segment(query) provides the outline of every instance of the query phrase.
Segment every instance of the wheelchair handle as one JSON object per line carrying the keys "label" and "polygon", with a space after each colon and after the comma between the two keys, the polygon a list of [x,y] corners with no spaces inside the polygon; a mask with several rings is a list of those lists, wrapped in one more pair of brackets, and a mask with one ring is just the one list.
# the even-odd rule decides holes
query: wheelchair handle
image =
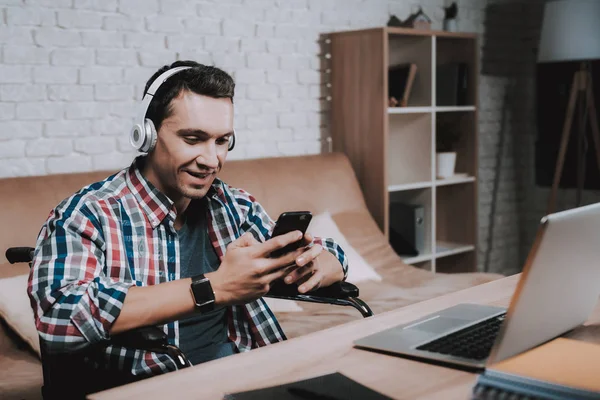
{"label": "wheelchair handle", "polygon": [[7,259],[11,264],[23,262],[25,263],[33,261],[34,248],[30,247],[14,247],[6,250],[5,255]]}

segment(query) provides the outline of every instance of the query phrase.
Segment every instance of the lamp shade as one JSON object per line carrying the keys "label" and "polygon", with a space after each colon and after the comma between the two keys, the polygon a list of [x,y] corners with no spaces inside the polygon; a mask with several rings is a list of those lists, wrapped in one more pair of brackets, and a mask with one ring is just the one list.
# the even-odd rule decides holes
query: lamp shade
{"label": "lamp shade", "polygon": [[586,60],[600,59],[600,0],[562,0],[550,2],[545,5],[538,56],[538,62],[552,62]]}

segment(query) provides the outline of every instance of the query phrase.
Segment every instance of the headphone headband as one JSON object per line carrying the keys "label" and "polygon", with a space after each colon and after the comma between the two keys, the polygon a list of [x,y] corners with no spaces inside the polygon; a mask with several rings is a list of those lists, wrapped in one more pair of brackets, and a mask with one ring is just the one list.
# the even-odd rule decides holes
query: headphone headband
{"label": "headphone headband", "polygon": [[173,75],[183,70],[191,69],[192,67],[181,66],[183,67],[177,67],[166,71],[157,77],[147,90],[143,98],[137,121],[139,123],[143,123],[148,109],[151,102],[155,94],[163,83],[169,78]]}
{"label": "headphone headband", "polygon": [[154,147],[157,135],[153,124],[146,116],[149,106],[155,94],[162,84],[171,76],[183,70],[190,69],[191,67],[182,66],[170,69],[158,76],[150,86],[146,92],[142,100],[138,114],[136,118],[136,122],[133,126],[130,133],[130,142],[134,148],[141,152],[147,153]]}

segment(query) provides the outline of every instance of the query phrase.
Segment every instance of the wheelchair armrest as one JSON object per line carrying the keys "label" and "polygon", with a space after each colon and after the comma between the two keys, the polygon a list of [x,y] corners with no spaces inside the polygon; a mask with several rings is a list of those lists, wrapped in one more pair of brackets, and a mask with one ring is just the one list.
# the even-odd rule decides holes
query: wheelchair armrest
{"label": "wheelchair armrest", "polygon": [[168,344],[168,338],[166,332],[155,326],[147,326],[128,331],[112,336],[110,342],[115,345],[125,347],[157,352],[164,352],[166,347]]}
{"label": "wheelchair armrest", "polygon": [[277,281],[271,284],[270,290],[264,297],[268,297],[291,300],[327,304],[353,307],[361,313],[363,317],[373,316],[373,312],[365,302],[358,298],[359,294],[359,289],[353,284],[346,282],[338,282],[328,287],[321,288],[304,294],[299,293],[297,285],[293,284],[289,285],[281,281]]}
{"label": "wheelchair armrest", "polygon": [[5,254],[6,258],[11,264],[24,262],[24,263],[32,261],[33,257],[34,248],[30,247],[13,247],[6,250]]}
{"label": "wheelchair armrest", "polygon": [[169,354],[175,362],[178,369],[186,368],[191,365],[184,353],[177,347],[168,343],[168,337],[166,333],[156,326],[146,326],[121,333],[113,336],[110,342],[114,345],[153,352]]}
{"label": "wheelchair armrest", "polygon": [[[307,293],[304,295],[309,295],[313,297],[317,297],[335,299],[342,299],[355,298],[359,296],[359,289],[353,284],[346,282],[337,282],[327,287],[321,288]],[[302,294],[298,292],[298,287],[294,284],[287,285],[282,281],[278,281],[273,283],[270,290],[265,297],[272,297],[293,298],[298,296],[302,296]]]}

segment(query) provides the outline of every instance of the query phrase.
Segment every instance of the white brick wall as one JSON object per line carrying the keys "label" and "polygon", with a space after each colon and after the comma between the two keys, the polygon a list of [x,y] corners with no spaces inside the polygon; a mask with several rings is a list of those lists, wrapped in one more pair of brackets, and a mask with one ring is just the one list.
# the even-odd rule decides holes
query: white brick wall
{"label": "white brick wall", "polygon": [[[362,0],[349,3],[344,0],[242,0],[236,1],[202,0],[2,0],[0,4],[0,92],[1,161],[8,152],[14,161],[21,153],[6,150],[11,140],[24,140],[26,150],[31,145],[39,163],[24,163],[17,168],[0,169],[0,177],[28,174],[41,169],[43,173],[101,167],[118,168],[123,160],[134,155],[124,143],[109,140],[89,151],[100,152],[90,159],[80,137],[127,135],[145,82],[156,68],[179,59],[191,58],[220,66],[233,74],[237,80],[236,127],[249,145],[258,137],[262,142],[248,147],[238,145],[236,158],[318,152],[320,148],[320,111],[319,34],[334,30],[384,25],[391,11],[402,5],[403,17],[420,2],[413,0]],[[55,147],[49,146],[47,157],[40,153],[39,136],[47,140],[62,140],[54,143],[69,144],[59,155]],[[422,1],[426,11],[433,16],[444,0]],[[109,161],[101,162],[102,155]]]}
{"label": "white brick wall", "polygon": [[[235,159],[318,153],[323,148],[321,139],[327,135],[327,126],[323,126],[321,113],[327,111],[328,103],[322,99],[320,34],[327,32],[385,25],[391,13],[404,18],[419,5],[432,17],[435,29],[441,27],[442,5],[449,4],[449,0],[10,0],[0,0],[0,177],[96,170],[112,170],[127,165],[134,156],[127,137],[145,83],[158,67],[180,59],[192,59],[221,67],[235,76],[237,82],[235,105],[239,144],[228,158]],[[521,31],[519,52],[501,55],[498,70],[513,71],[515,62],[522,66],[518,77],[481,75],[480,150],[480,260],[490,259],[489,270],[509,270],[522,261],[523,251],[514,250],[521,243],[529,243],[545,194],[544,190],[526,190],[534,173],[521,170],[532,166],[518,160],[513,148],[521,148],[522,154],[533,148],[533,137],[526,134],[506,142],[498,195],[492,197],[498,139],[500,134],[504,92],[517,80],[522,88],[515,96],[530,111],[533,105],[526,79],[531,77],[533,66],[530,49],[536,20],[526,7],[507,0],[458,0],[460,30],[481,32],[483,49],[488,38],[484,27],[489,6],[511,3],[514,9],[504,21],[506,38],[495,38],[508,44],[516,31]],[[534,126],[530,116],[509,123],[507,129],[518,133]],[[524,217],[529,230],[524,234],[520,223]],[[538,10],[543,0],[534,0],[531,7]],[[490,236],[490,221],[503,221],[502,226],[492,225]],[[490,218],[493,198],[496,202],[494,216]],[[487,244],[491,236],[492,250],[488,253]]]}

